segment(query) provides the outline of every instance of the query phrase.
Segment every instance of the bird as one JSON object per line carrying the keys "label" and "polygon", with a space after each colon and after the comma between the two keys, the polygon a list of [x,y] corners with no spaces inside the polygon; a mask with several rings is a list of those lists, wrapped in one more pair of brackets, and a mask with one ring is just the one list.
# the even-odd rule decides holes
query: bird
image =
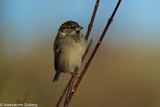
{"label": "bird", "polygon": [[75,68],[79,68],[82,62],[82,58],[85,53],[87,48],[86,43],[87,42],[84,36],[80,32],[83,28],[77,22],[68,20],[70,21],[68,21],[64,22],[60,27],[58,31],[57,35],[55,39],[53,48],[54,54],[54,66],[56,73],[54,77],[53,82],[58,80],[60,73],[73,73]]}

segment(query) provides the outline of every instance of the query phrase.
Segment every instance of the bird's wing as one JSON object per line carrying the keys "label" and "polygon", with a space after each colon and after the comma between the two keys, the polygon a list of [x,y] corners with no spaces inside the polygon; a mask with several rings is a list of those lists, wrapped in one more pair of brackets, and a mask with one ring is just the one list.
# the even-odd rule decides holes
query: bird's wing
{"label": "bird's wing", "polygon": [[58,44],[60,40],[61,39],[57,36],[54,42],[53,51],[54,49],[54,66],[56,71],[57,71],[58,65],[59,56],[61,52],[61,51]]}

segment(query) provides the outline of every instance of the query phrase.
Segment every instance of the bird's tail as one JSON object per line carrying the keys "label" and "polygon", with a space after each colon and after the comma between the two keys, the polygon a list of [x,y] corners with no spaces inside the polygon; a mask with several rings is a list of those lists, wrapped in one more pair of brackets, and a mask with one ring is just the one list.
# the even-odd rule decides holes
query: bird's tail
{"label": "bird's tail", "polygon": [[53,82],[58,80],[60,73],[61,72],[56,72],[55,76],[54,77]]}

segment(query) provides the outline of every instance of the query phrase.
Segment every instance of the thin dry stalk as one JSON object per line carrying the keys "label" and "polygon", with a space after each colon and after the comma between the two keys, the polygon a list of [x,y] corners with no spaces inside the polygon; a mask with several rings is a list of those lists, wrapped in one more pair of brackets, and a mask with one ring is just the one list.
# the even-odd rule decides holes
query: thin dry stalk
{"label": "thin dry stalk", "polygon": [[58,107],[63,98],[63,96],[64,96],[69,85],[71,80],[70,80],[67,85],[62,94],[57,103],[56,107]]}
{"label": "thin dry stalk", "polygon": [[85,39],[88,40],[89,35],[91,31],[93,24],[96,13],[99,3],[100,0],[97,0],[95,6],[92,16],[90,23],[88,26],[88,29],[86,34]]}
{"label": "thin dry stalk", "polygon": [[90,64],[92,60],[100,45],[105,35],[105,34],[107,31],[110,25],[113,20],[113,18],[120,4],[121,0],[119,0],[110,18],[109,19],[107,24],[98,42],[97,43],[97,44],[89,59],[84,68],[75,85],[70,95],[66,104],[66,105],[63,106],[66,107],[67,107],[76,90],[78,88],[79,84],[81,81],[84,75]]}
{"label": "thin dry stalk", "polygon": [[[66,104],[68,100],[70,94],[75,80],[75,78],[76,77],[72,76],[70,82],[68,89],[68,91],[66,95],[65,103],[63,104]],[[75,68],[74,72],[77,73],[78,72],[78,68]],[[76,75],[76,74],[75,73],[75,75]]]}

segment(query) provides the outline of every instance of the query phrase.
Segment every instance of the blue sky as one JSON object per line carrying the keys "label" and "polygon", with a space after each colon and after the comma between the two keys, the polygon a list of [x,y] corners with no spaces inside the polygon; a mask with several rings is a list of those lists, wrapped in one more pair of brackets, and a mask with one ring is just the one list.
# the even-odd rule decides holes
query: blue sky
{"label": "blue sky", "polygon": [[[11,45],[16,46],[23,48],[29,44],[38,42],[38,41],[50,39],[52,38],[53,40],[57,33],[59,27],[64,21],[72,20],[76,21],[85,28],[81,31],[85,35],[89,24],[94,7],[96,0],[53,0],[0,0],[0,37],[2,45],[6,48]],[[149,44],[155,46],[160,46],[160,12],[160,0],[122,0],[118,10],[108,31],[105,38],[105,42],[109,41],[117,43],[134,44]],[[99,6],[97,12],[93,27],[91,34],[91,38],[92,38],[96,41],[103,30],[116,5],[119,0],[100,0]]]}

